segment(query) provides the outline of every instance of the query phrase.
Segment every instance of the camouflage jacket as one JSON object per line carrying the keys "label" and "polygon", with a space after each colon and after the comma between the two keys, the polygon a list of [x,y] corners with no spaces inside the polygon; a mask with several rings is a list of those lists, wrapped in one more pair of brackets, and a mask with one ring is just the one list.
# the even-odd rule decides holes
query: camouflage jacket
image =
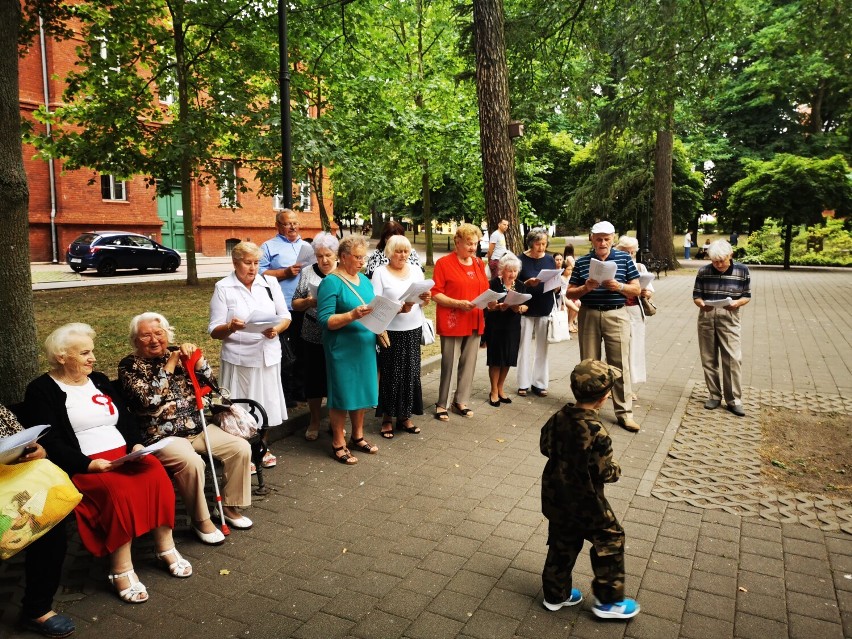
{"label": "camouflage jacket", "polygon": [[541,453],[548,458],[542,477],[542,511],[550,522],[551,527],[562,527],[596,529],[609,526],[617,520],[604,495],[604,484],[617,481],[622,473],[619,465],[613,460],[611,439],[599,419],[598,411],[566,405],[551,417],[542,428],[540,442]]}

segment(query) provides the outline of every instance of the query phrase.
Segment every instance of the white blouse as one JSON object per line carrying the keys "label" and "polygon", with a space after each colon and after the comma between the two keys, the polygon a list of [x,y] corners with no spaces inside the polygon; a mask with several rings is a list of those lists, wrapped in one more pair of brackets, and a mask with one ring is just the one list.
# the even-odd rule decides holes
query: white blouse
{"label": "white blouse", "polygon": [[[407,291],[411,284],[425,280],[423,272],[418,268],[408,264],[408,275],[404,280],[392,275],[386,263],[375,270],[372,277],[372,282],[375,294],[397,300]],[[423,322],[423,316],[420,304],[415,304],[408,313],[398,313],[387,328],[391,331],[409,331],[421,326]]]}
{"label": "white blouse", "polygon": [[[216,283],[210,306],[210,321],[207,332],[211,333],[218,326],[226,324],[234,317],[246,321],[254,310],[290,318],[290,313],[278,282],[273,278],[257,274],[250,290],[233,273]],[[267,367],[281,362],[281,348],[278,338],[270,339],[261,334],[238,330],[222,340],[221,359],[235,365],[247,367]]]}
{"label": "white blouse", "polygon": [[122,447],[126,447],[126,441],[116,426],[119,419],[118,410],[110,398],[99,390],[90,379],[84,386],[74,386],[55,380],[57,384],[66,395],[65,405],[68,417],[83,454],[89,456]]}

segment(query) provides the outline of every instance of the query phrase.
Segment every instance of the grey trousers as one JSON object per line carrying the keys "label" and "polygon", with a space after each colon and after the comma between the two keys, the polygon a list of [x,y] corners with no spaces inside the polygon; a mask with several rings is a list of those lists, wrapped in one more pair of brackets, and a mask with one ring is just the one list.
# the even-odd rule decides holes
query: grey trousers
{"label": "grey trousers", "polygon": [[605,350],[606,362],[622,371],[622,376],[612,388],[612,397],[616,418],[633,418],[632,385],[630,370],[630,351],[631,331],[629,314],[626,307],[609,311],[594,310],[583,304],[580,308],[578,320],[578,336],[581,359],[590,359],[602,360],[602,341]]}
{"label": "grey trousers", "polygon": [[473,333],[472,335],[463,337],[451,337],[441,336],[441,370],[437,406],[449,408],[448,402],[454,365],[458,362],[456,389],[453,402],[465,405],[470,401],[472,385],[480,342],[480,335]]}
{"label": "grey trousers", "polygon": [[724,400],[727,405],[742,404],[741,371],[742,356],[741,341],[741,322],[739,309],[728,311],[722,308],[717,308],[712,311],[700,311],[698,318],[698,332],[699,352],[710,399]]}

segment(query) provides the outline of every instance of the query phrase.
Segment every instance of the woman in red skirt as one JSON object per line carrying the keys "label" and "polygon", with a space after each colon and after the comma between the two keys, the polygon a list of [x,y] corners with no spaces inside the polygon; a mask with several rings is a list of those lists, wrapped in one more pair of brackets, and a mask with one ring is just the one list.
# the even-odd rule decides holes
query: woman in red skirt
{"label": "woman in red skirt", "polygon": [[175,497],[171,483],[162,465],[151,455],[123,463],[112,463],[129,452],[141,448],[139,428],[105,375],[93,371],[95,333],[87,324],[73,323],[61,327],[46,338],[45,349],[51,370],[28,385],[25,399],[33,424],[51,424],[42,442],[52,461],[65,470],[84,497],[75,510],[80,537],[87,549],[96,556],[110,555],[111,573],[108,578],[121,599],[130,603],[141,603],[149,600],[147,591],[134,572],[131,554],[131,543],[134,538],[151,531],[157,551],[156,555],[175,577],[184,578],[192,575],[192,567],[176,550],[172,535],[175,516]]}

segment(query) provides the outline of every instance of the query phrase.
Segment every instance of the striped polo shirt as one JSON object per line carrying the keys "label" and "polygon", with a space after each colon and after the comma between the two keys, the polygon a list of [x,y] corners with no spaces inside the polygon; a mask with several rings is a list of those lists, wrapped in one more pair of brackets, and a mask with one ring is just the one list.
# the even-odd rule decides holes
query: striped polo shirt
{"label": "striped polo shirt", "polygon": [[751,298],[750,285],[750,276],[748,268],[742,264],[732,262],[728,269],[723,273],[718,271],[711,263],[700,268],[696,277],[693,292],[693,299],[701,299],[707,301],[718,301],[730,296],[733,301],[742,298]]}
{"label": "striped polo shirt", "polygon": [[[614,280],[626,284],[639,278],[639,274],[633,259],[628,253],[613,248],[605,261],[614,261],[617,265],[617,270]],[[596,289],[585,294],[581,299],[582,303],[592,306],[616,306],[625,304],[626,298],[623,294],[617,291],[609,291],[601,286]],[[569,283],[573,286],[583,286],[588,278],[591,259],[596,256],[593,249],[590,253],[577,259]]]}

